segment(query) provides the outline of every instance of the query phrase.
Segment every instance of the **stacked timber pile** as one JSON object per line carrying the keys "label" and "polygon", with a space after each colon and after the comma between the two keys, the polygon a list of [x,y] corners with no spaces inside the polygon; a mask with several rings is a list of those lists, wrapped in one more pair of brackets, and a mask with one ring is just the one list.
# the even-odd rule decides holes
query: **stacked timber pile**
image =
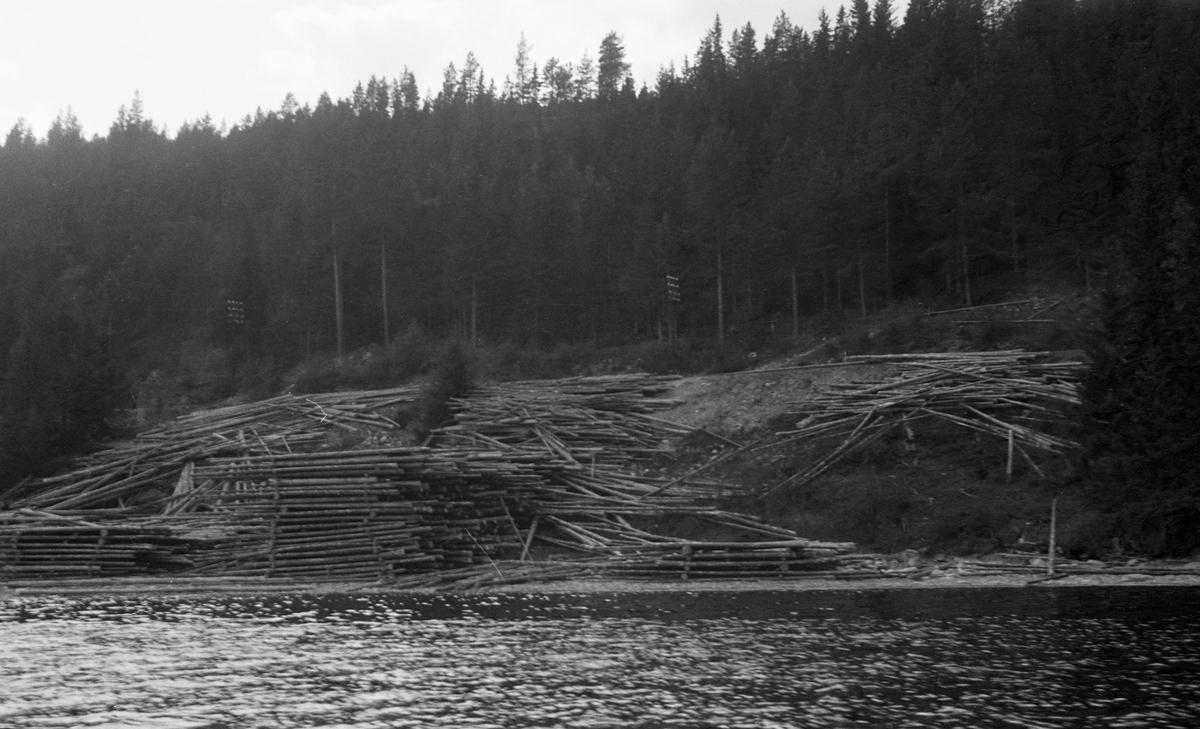
{"label": "stacked timber pile", "polygon": [[[0,574],[19,577],[51,574],[35,565],[60,565],[65,574],[90,576],[155,572],[211,577],[317,580],[380,579],[399,585],[462,588],[497,581],[547,580],[584,575],[660,578],[795,574],[837,566],[853,545],[813,543],[754,518],[715,508],[730,487],[684,480],[641,479],[630,465],[639,458],[667,453],[673,439],[693,431],[650,414],[674,404],[666,395],[674,378],[625,375],[493,385],[455,403],[455,422],[433,434],[430,447],[380,445],[378,434],[404,435],[392,414],[420,395],[415,389],[285,397],[192,414],[87,458],[75,471],[26,485],[0,525],[0,541],[7,539],[8,551],[0,553]],[[707,543],[657,535],[651,525],[683,517],[711,522],[738,536],[735,541]],[[572,555],[547,563],[526,561],[535,541]],[[356,450],[328,450],[341,430],[364,436]]]}
{"label": "stacked timber pile", "polygon": [[252,528],[209,551],[195,573],[315,579],[387,578],[403,572],[450,568],[472,564],[503,548],[520,549],[520,535],[513,517],[523,518],[530,495],[542,482],[545,464],[504,459],[493,453],[406,448],[216,459],[194,470],[202,497],[190,500],[220,514],[252,515]]}
{"label": "stacked timber pile", "polygon": [[770,489],[808,484],[853,451],[900,427],[910,439],[912,424],[928,417],[1007,440],[1011,475],[1014,455],[1019,454],[1036,470],[1026,448],[1060,453],[1079,447],[1074,442],[1047,432],[1066,408],[1080,405],[1076,389],[1082,362],[1048,362],[1048,353],[1033,353],[1017,350],[996,352],[887,355],[846,357],[847,362],[893,363],[898,374],[884,381],[853,382],[835,386],[800,405],[796,428],[779,434],[779,438],[762,449],[805,440],[834,437],[842,440],[834,449]]}

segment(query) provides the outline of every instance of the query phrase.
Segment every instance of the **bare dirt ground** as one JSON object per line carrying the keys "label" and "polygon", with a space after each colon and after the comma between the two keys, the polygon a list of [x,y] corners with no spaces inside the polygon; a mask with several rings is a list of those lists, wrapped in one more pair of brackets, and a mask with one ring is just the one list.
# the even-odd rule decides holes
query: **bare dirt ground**
{"label": "bare dirt ground", "polygon": [[794,411],[794,405],[835,383],[883,379],[891,370],[890,365],[849,363],[788,368],[768,368],[723,374],[695,376],[682,379],[675,387],[673,396],[683,403],[660,414],[662,418],[688,426],[707,429],[721,435],[734,438],[766,425],[774,419]]}

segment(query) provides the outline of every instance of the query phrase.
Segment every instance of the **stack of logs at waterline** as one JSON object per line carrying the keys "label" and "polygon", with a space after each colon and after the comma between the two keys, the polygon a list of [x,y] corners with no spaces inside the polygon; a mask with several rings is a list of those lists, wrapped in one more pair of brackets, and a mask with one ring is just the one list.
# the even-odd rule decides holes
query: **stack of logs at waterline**
{"label": "stack of logs at waterline", "polygon": [[[421,396],[415,389],[294,396],[194,413],[87,458],[72,472],[22,485],[0,516],[0,580],[148,574],[238,578],[257,577],[309,581],[380,580],[402,586],[460,588],[492,582],[515,582],[595,575],[634,577],[707,577],[758,574],[796,576],[802,570],[828,569],[849,558],[853,545],[815,543],[751,517],[715,509],[714,502],[736,490],[725,484],[643,479],[630,466],[640,457],[669,453],[671,440],[693,431],[650,414],[676,403],[665,397],[676,378],[628,375],[494,385],[455,402],[455,422],[433,434],[427,446],[398,445],[406,435],[396,411]],[[746,540],[723,543],[694,542],[655,534],[645,524],[685,516],[719,524]],[[534,562],[528,557],[534,543],[558,549],[560,557]]]}
{"label": "stack of logs at waterline", "polygon": [[83,575],[114,575],[143,574],[191,566],[191,561],[179,554],[188,547],[186,541],[173,534],[170,529],[141,522],[105,521],[101,523],[28,509],[0,513],[0,578],[54,578]]}

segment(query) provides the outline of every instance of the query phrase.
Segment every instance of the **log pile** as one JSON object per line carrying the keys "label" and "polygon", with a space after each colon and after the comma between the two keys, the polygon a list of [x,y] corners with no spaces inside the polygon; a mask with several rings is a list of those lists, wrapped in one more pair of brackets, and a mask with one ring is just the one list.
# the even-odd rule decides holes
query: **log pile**
{"label": "log pile", "polygon": [[472,564],[504,548],[517,549],[522,545],[514,517],[523,518],[530,493],[542,482],[546,464],[505,459],[493,453],[408,448],[217,459],[194,471],[206,495],[198,503],[218,514],[252,515],[255,529],[211,551],[206,562],[195,567],[196,573],[313,579],[387,578],[403,572],[450,568]]}
{"label": "log pile", "polygon": [[101,523],[28,509],[22,509],[15,512],[0,512],[0,578],[15,579],[48,576],[59,578],[64,577],[146,574],[189,566],[190,562],[184,555],[188,545],[168,528],[141,524]]}
{"label": "log pile", "polygon": [[1025,449],[1062,453],[1078,447],[1077,443],[1047,432],[1048,427],[1061,418],[1063,409],[1080,405],[1076,387],[1083,363],[1046,361],[1048,354],[1016,350],[997,352],[859,356],[846,358],[848,362],[894,363],[897,374],[886,381],[852,382],[836,386],[798,405],[796,428],[779,433],[777,439],[759,449],[775,448],[788,443],[831,437],[841,439],[836,447],[767,491],[810,483],[849,454],[899,427],[911,436],[911,424],[924,419],[936,419],[1008,441],[1010,474],[1015,453],[1037,468]]}
{"label": "log pile", "polygon": [[331,433],[401,431],[400,427],[385,414],[397,406],[414,402],[419,395],[418,388],[407,387],[376,391],[348,392],[313,395],[286,395],[257,402],[193,412],[80,460],[73,471],[21,485],[16,503],[31,508],[77,509],[126,508],[131,497],[169,487],[187,463],[226,456],[259,455],[317,449],[329,440]]}
{"label": "log pile", "polygon": [[[420,396],[414,388],[279,398],[191,414],[85,459],[74,471],[27,485],[0,525],[0,569],[6,577],[127,575],[166,572],[181,576],[323,581],[380,580],[399,586],[459,589],[502,581],[548,580],[593,575],[652,578],[790,574],[835,565],[853,546],[816,544],[754,518],[714,508],[730,487],[693,482],[669,483],[639,477],[631,465],[640,458],[667,453],[673,440],[692,431],[651,414],[674,404],[667,396],[674,379],[641,374],[494,385],[454,403],[454,423],[433,433],[428,447],[388,445],[388,436],[402,430],[388,413]],[[739,533],[746,541],[710,544],[665,537],[634,525],[684,516],[709,521]],[[549,562],[526,561],[534,542],[574,555]],[[364,435],[357,450],[329,450],[338,431]]]}
{"label": "log pile", "polygon": [[624,466],[641,456],[666,452],[670,438],[689,433],[691,429],[653,417],[650,413],[674,406],[678,401],[663,397],[676,377],[623,375],[608,377],[573,378],[566,380],[514,382],[490,387],[456,403],[455,422],[435,432],[433,444],[513,451],[547,451],[577,465]]}

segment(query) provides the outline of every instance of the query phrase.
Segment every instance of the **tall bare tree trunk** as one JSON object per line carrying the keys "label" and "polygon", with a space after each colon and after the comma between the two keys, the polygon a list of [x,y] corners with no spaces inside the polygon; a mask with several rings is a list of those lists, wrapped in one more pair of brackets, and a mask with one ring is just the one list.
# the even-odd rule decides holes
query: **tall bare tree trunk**
{"label": "tall bare tree trunk", "polygon": [[884,252],[885,264],[885,304],[890,307],[892,294],[892,275],[890,261],[890,197],[888,188],[885,184],[885,203],[884,207],[885,219],[885,248]]}
{"label": "tall bare tree trunk", "polygon": [[965,223],[963,219],[962,209],[960,204],[958,216],[958,229],[961,249],[963,276],[964,305],[968,307],[972,306],[972,300],[970,282],[969,253],[967,239],[965,233]]}
{"label": "tall bare tree trunk", "polygon": [[381,237],[380,244],[381,282],[381,301],[383,317],[383,343],[385,354],[389,348],[390,342],[390,330],[389,313],[387,289],[387,280],[386,251],[384,241]]}
{"label": "tall bare tree trunk", "polygon": [[1019,262],[1018,239],[1015,212],[1015,203],[1011,197],[1008,201],[1010,219],[1010,252],[1012,263],[1014,273],[1019,272]]}
{"label": "tall bare tree trunk", "polygon": [[820,267],[821,275],[822,310],[823,314],[828,313],[828,298],[827,271],[824,265]]}
{"label": "tall bare tree trunk", "polygon": [[718,347],[724,348],[724,338],[725,330],[724,315],[723,268],[723,256],[721,247],[718,245],[717,254],[717,302],[718,324]]}
{"label": "tall bare tree trunk", "polygon": [[337,357],[339,361],[343,358],[345,349],[344,342],[344,313],[342,291],[340,276],[340,261],[339,252],[336,240],[336,221],[331,226],[332,236],[334,240],[333,251],[333,265],[335,297],[336,337]]}
{"label": "tall bare tree trunk", "polygon": [[860,305],[861,315],[863,319],[867,319],[867,303],[865,291],[865,283],[864,254],[862,245],[860,241],[858,253],[858,262]]}
{"label": "tall bare tree trunk", "polygon": [[[478,310],[477,289],[475,280],[472,278],[471,286],[470,321],[471,346],[475,347],[478,340]],[[536,336],[536,322],[535,324],[535,338]]]}
{"label": "tall bare tree trunk", "polygon": [[840,314],[843,310],[843,300],[841,280],[841,271],[840,267],[835,267],[835,299],[836,309]]}
{"label": "tall bare tree trunk", "polygon": [[796,268],[794,265],[791,270],[791,289],[792,337],[793,341],[798,341],[799,336],[798,305],[798,296],[797,273]]}

